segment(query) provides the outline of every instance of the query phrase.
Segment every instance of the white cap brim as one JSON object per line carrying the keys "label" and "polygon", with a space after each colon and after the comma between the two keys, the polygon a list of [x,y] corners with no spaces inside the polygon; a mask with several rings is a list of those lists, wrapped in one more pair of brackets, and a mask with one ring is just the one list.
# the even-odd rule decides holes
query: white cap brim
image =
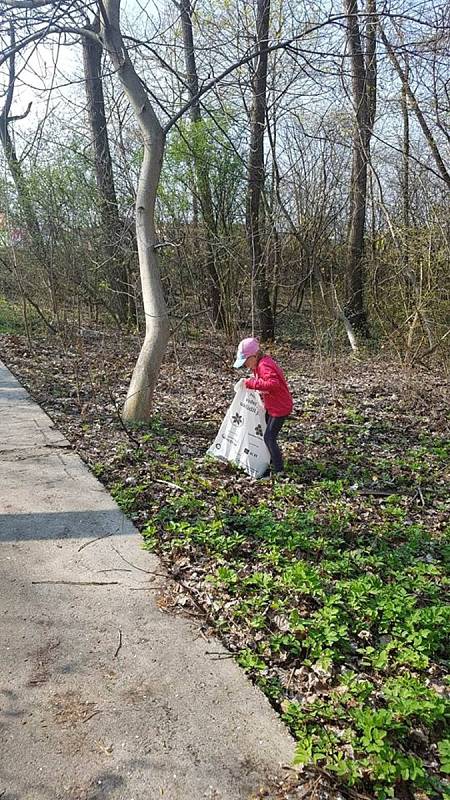
{"label": "white cap brim", "polygon": [[247,358],[248,357],[243,354],[239,354],[236,359],[233,366],[237,369],[241,368],[244,365]]}

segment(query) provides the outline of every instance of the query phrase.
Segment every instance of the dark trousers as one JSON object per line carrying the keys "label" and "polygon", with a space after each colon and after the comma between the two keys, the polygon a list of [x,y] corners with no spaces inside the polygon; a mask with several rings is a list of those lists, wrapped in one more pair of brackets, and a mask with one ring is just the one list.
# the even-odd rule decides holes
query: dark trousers
{"label": "dark trousers", "polygon": [[273,417],[266,412],[266,419],[267,427],[264,436],[264,440],[270,454],[272,468],[274,472],[281,472],[283,469],[283,456],[277,441],[277,437],[287,417]]}

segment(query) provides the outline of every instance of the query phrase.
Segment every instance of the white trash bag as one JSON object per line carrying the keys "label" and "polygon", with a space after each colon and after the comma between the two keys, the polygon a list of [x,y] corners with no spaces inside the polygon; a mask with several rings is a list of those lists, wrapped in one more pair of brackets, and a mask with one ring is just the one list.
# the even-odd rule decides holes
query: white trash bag
{"label": "white trash bag", "polygon": [[234,386],[235,396],[229,408],[220,428],[215,440],[206,453],[221,460],[234,463],[243,469],[252,477],[259,478],[265,473],[270,463],[270,455],[263,438],[266,428],[265,411],[259,392],[245,389],[243,378]]}

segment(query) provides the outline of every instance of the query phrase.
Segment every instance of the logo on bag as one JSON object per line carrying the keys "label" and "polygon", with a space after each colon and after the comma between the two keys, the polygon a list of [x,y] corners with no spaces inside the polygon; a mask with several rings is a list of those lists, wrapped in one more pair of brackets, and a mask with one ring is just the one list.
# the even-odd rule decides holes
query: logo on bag
{"label": "logo on bag", "polygon": [[261,437],[263,434],[262,426],[259,424],[255,427],[255,431],[256,435]]}
{"label": "logo on bag", "polygon": [[231,420],[231,421],[233,425],[240,426],[243,422],[243,418],[239,413],[235,413]]}

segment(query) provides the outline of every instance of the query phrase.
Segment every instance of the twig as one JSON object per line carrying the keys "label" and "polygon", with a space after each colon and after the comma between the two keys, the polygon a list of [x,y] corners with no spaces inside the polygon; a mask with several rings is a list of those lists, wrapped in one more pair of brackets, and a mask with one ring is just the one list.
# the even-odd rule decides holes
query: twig
{"label": "twig", "polygon": [[198,635],[196,638],[196,639],[200,638],[200,637],[204,639],[205,642],[209,643],[209,639],[208,638],[205,634],[200,627]]}
{"label": "twig", "polygon": [[167,575],[153,571],[144,569],[137,566],[123,557],[121,553],[112,545],[111,546],[112,548],[121,559],[130,566],[139,571],[144,572],[144,573],[161,577],[167,577]]}
{"label": "twig", "polygon": [[183,492],[183,487],[175,483],[168,481],[160,479],[154,479],[156,483],[163,484],[179,490]]}
{"label": "twig", "polygon": [[226,653],[215,651],[205,651],[205,654],[208,655],[216,656],[217,657],[213,660],[223,660],[228,659],[235,658],[235,654],[230,653]]}
{"label": "twig", "polygon": [[117,571],[124,572],[132,572],[132,570],[131,569],[123,568],[110,568],[112,569],[108,569],[96,570],[100,573],[104,573]]}
{"label": "twig", "polygon": [[82,720],[83,723],[87,722],[89,720],[96,715],[103,712],[99,709],[94,711],[90,714],[90,715],[83,719]]}
{"label": "twig", "polygon": [[129,587],[130,589],[130,591],[159,591],[160,589],[160,587],[153,587],[147,586],[149,587]]}
{"label": "twig", "polygon": [[32,584],[58,584],[67,585],[90,586],[119,585],[119,581],[108,581],[104,582],[100,581],[82,581],[60,580],[39,580],[35,581],[31,581]]}
{"label": "twig", "polygon": [[118,405],[110,387],[108,385],[108,393],[115,410],[117,418],[119,422],[120,426],[128,438],[138,449],[142,449],[142,444],[137,438],[133,436],[129,429],[127,427],[122,418]]}
{"label": "twig", "polygon": [[358,494],[363,496],[386,497],[399,493],[397,488],[393,487],[392,489],[379,489],[375,488],[371,489],[363,489],[359,490]]}
{"label": "twig", "polygon": [[223,661],[221,660],[233,659],[234,657],[235,656],[231,654],[229,655],[224,655],[222,656],[218,655],[213,657],[212,660]]}
{"label": "twig", "polygon": [[122,646],[122,632],[120,628],[119,630],[119,643],[116,650],[114,654],[114,658],[117,657],[118,654]]}
{"label": "twig", "polygon": [[177,242],[164,241],[153,245],[153,249],[156,250],[165,247],[170,246],[176,248],[182,247],[181,246],[183,242],[175,243]]}
{"label": "twig", "polygon": [[418,496],[420,500],[422,507],[425,507],[425,500],[421,489],[420,486],[417,486],[416,489],[416,496]]}
{"label": "twig", "polygon": [[286,687],[286,691],[289,690],[296,668],[294,666],[290,672],[288,680]]}
{"label": "twig", "polygon": [[200,617],[210,621],[210,613],[198,602],[194,596],[191,588],[182,580],[172,575],[172,579],[182,587],[185,591],[192,603],[195,605],[199,612]]}
{"label": "twig", "polygon": [[115,535],[111,532],[91,540],[85,543],[78,548],[78,552],[79,552],[89,545],[93,543],[97,542],[105,538],[112,537],[110,536]]}

